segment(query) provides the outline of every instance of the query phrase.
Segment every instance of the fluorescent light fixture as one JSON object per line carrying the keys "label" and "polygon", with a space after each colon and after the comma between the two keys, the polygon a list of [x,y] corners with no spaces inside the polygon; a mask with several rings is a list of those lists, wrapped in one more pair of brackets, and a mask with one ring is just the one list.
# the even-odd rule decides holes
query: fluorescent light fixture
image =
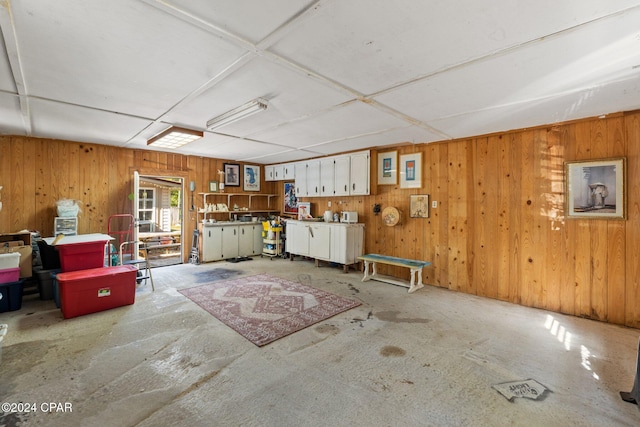
{"label": "fluorescent light fixture", "polygon": [[147,145],[156,147],[167,148],[177,148],[203,137],[203,132],[179,127],[172,126],[148,140]]}
{"label": "fluorescent light fixture", "polygon": [[206,125],[208,130],[213,130],[232,123],[266,109],[268,105],[267,100],[260,98],[258,98],[243,105],[218,116],[208,121]]}

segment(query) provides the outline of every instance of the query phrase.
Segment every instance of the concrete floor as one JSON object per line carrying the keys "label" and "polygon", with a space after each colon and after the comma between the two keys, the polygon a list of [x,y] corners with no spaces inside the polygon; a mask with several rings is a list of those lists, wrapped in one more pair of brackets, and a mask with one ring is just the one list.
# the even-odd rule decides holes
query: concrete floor
{"label": "concrete floor", "polygon": [[[35,295],[24,299],[22,310],[0,314],[0,322],[9,324],[0,364],[0,402],[29,402],[32,413],[0,413],[0,426],[423,426],[640,426],[640,408],[622,401],[618,392],[632,390],[640,331],[562,315],[426,286],[411,295],[404,288],[378,282],[360,282],[360,273],[327,266],[315,267],[312,261],[260,258],[235,264],[222,262],[196,266],[188,264],[153,269],[156,292],[149,285],[138,288],[135,304],[64,321],[52,301],[40,301]],[[254,345],[177,292],[176,290],[227,278],[265,272],[362,301],[362,305],[261,348]],[[537,400],[517,398],[510,402],[491,385],[532,378],[549,389]]]}

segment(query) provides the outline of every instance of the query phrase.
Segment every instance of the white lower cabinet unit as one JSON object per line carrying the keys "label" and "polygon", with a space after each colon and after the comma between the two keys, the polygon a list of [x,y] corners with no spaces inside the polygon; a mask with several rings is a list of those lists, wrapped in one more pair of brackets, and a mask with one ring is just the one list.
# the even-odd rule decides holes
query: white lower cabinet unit
{"label": "white lower cabinet unit", "polygon": [[252,223],[240,224],[233,222],[220,222],[211,224],[200,224],[200,262],[208,262],[247,256],[253,256],[262,253],[262,226]]}
{"label": "white lower cabinet unit", "polygon": [[364,224],[329,223],[288,220],[286,224],[286,250],[291,256],[298,255],[310,257],[319,260],[337,263],[345,266],[345,271],[347,266],[358,262],[357,257],[363,254],[364,240]]}

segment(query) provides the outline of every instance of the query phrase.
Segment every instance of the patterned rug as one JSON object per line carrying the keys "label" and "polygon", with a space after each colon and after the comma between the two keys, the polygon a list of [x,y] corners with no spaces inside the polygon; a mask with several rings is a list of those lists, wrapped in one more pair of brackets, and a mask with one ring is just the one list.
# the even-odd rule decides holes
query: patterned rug
{"label": "patterned rug", "polygon": [[266,274],[252,276],[217,282],[178,291],[256,345],[262,346],[347,310],[359,306],[359,302],[304,285]]}

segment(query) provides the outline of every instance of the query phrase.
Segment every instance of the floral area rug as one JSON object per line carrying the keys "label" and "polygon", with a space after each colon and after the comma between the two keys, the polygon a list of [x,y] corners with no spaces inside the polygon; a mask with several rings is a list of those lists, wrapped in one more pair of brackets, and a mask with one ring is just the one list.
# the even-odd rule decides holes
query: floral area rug
{"label": "floral area rug", "polygon": [[217,282],[178,291],[256,345],[262,346],[347,310],[359,306],[360,302],[346,298],[304,285],[266,274],[250,276]]}

